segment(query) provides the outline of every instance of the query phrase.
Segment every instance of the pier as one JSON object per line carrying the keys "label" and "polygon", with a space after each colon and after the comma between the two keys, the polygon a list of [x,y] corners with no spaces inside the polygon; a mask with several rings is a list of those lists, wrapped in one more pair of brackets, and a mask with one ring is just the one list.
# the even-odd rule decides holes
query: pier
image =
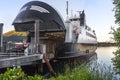
{"label": "pier", "polygon": [[[15,54],[13,53],[14,55],[13,56],[5,53],[0,54],[0,68],[14,67],[14,66],[24,66],[24,65],[31,65],[35,63],[35,61],[39,61],[42,60],[42,57],[43,55],[42,54],[27,55],[27,56],[15,56]],[[4,55],[3,55],[4,54]]]}

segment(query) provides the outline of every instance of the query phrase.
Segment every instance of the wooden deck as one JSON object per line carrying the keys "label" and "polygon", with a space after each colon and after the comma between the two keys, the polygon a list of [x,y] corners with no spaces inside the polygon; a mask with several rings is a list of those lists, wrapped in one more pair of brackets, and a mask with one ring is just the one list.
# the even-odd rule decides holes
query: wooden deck
{"label": "wooden deck", "polygon": [[[30,65],[35,64],[40,61],[44,61],[43,58],[43,54],[35,54],[24,56],[26,55],[22,55],[18,53],[0,53],[0,68],[4,68],[18,66]],[[81,53],[81,54],[74,56],[76,55],[72,56],[72,55],[68,57],[67,56],[65,57],[60,57],[55,59],[57,60],[61,59],[59,60],[64,59],[62,60],[67,59],[70,58],[68,59],[79,57],[79,58],[83,57],[87,58],[90,57],[96,53],[92,53],[84,54],[86,53]]]}
{"label": "wooden deck", "polygon": [[1,53],[0,56],[0,68],[4,68],[9,67],[17,66],[30,65],[34,63],[35,61],[42,60],[42,54],[36,54],[24,56],[20,56],[13,54],[15,55],[8,55],[4,53]]}

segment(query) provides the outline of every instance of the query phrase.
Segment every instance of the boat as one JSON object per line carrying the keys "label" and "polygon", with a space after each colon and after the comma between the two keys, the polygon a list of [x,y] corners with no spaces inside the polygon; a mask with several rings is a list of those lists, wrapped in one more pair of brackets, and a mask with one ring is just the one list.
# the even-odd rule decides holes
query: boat
{"label": "boat", "polygon": [[75,15],[74,17],[72,16],[66,20],[65,24],[66,30],[65,43],[60,47],[58,48],[60,48],[56,54],[56,57],[62,58],[73,57],[84,55],[86,55],[88,53],[94,53],[97,48],[97,39],[96,35],[95,30],[93,30],[87,25],[86,24],[84,9],[83,11],[79,11],[79,15],[77,16]]}
{"label": "boat", "polygon": [[[3,65],[0,66],[0,71],[3,72],[5,71],[7,67],[13,67],[20,66],[24,72],[31,75],[37,72],[42,74],[43,75],[49,72],[50,70],[51,75],[56,76],[57,69],[63,72],[63,69],[67,63],[70,67],[71,69],[71,65],[74,66],[76,62],[82,62],[82,60],[87,60],[92,56],[96,55],[95,51],[97,48],[97,39],[96,35],[95,30],[92,30],[86,23],[84,10],[82,11],[78,11],[78,16],[68,16],[68,10],[67,13],[67,17],[65,21],[63,19],[59,12],[53,7],[50,5],[46,3],[39,1],[31,1],[27,3],[20,9],[20,10],[18,14],[14,20],[12,24],[17,32],[26,32],[27,34],[27,39],[26,41],[25,39],[23,43],[13,43],[11,42],[7,43],[3,43],[2,40],[2,32],[3,24],[0,23],[1,30],[0,33],[0,47],[0,56],[1,60],[0,60]],[[67,4],[68,6],[68,1]]]}
{"label": "boat", "polygon": [[27,43],[29,43],[28,49],[28,54],[32,54],[37,53],[43,54],[45,53],[48,57],[50,59],[58,59],[71,58],[87,55],[87,53],[94,53],[97,48],[97,39],[96,35],[95,30],[92,30],[86,23],[84,10],[78,12],[78,16],[74,15],[76,16],[67,17],[66,21],[63,20],[63,19],[57,10],[48,4],[40,1],[31,1],[24,5],[20,10],[17,16],[13,22],[13,24],[15,28],[16,31],[24,31],[28,33],[27,39]]}

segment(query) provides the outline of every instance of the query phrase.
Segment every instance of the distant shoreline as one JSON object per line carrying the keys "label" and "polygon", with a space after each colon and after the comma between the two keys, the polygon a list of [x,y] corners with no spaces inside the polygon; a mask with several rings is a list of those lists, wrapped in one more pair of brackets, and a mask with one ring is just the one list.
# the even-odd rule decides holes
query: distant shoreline
{"label": "distant shoreline", "polygon": [[98,47],[102,47],[113,46],[117,46],[117,43],[104,42],[98,42]]}

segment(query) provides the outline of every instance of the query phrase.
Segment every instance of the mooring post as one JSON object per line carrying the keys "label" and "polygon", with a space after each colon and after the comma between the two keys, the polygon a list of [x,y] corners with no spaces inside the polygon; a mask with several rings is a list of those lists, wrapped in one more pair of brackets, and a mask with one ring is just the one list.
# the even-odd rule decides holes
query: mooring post
{"label": "mooring post", "polygon": [[[39,34],[40,21],[41,20],[36,19],[38,20],[35,20],[34,31],[35,29],[34,33],[35,39],[34,37],[35,41],[35,45],[34,52],[36,54],[40,53],[39,50],[39,44],[40,46],[39,42],[40,44],[39,37],[40,37]],[[41,74],[43,71],[42,59],[41,61],[40,59],[40,64],[36,65],[38,66],[38,72],[39,70]]]}
{"label": "mooring post", "polygon": [[[39,34],[40,20],[35,20],[35,34],[34,32],[35,36],[35,53],[38,53],[36,54],[40,53],[43,54],[43,58],[45,61],[51,74],[54,76],[56,76],[56,75],[51,65],[50,64],[48,59],[45,53],[46,53],[46,47],[44,45],[42,52],[41,51],[39,52],[39,47],[40,49],[39,45],[40,46],[39,36],[40,38]],[[42,59],[39,66],[38,64],[39,67],[38,68],[40,67],[40,69],[39,69],[42,74],[43,70]]]}
{"label": "mooring post", "polygon": [[0,52],[3,52],[3,34],[2,36],[3,30],[3,23],[0,23]]}

